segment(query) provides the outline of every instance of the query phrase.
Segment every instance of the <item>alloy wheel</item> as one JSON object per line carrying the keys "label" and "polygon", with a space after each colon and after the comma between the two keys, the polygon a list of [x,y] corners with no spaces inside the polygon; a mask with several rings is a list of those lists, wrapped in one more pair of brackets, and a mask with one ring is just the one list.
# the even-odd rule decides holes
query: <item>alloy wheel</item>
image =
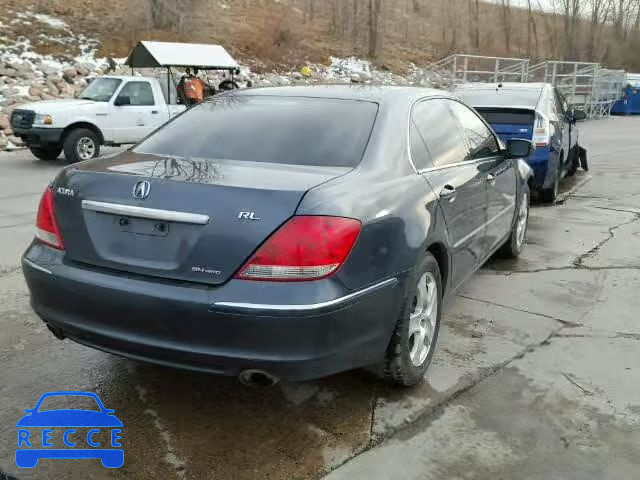
{"label": "alloy wheel", "polygon": [[415,291],[413,302],[413,308],[409,320],[409,333],[408,337],[409,345],[409,354],[412,364],[417,367],[421,366],[427,358],[434,344],[433,340],[435,333],[438,310],[438,288],[436,280],[434,276],[431,272],[426,272],[420,278]]}
{"label": "alloy wheel", "polygon": [[521,199],[516,226],[516,237],[517,247],[520,248],[524,241],[526,232],[529,211],[528,206],[529,201],[527,192],[525,192],[522,199]]}

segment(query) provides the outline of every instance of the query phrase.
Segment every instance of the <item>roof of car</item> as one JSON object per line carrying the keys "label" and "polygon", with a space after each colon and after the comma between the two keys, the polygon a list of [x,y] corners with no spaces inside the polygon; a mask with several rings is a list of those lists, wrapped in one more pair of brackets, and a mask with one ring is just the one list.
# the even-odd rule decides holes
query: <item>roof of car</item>
{"label": "roof of car", "polygon": [[380,103],[384,101],[411,101],[420,98],[439,96],[451,97],[451,93],[441,90],[417,87],[399,86],[353,85],[333,85],[290,86],[280,87],[264,87],[240,90],[235,90],[233,94],[254,95],[266,95],[312,97],[360,100]]}

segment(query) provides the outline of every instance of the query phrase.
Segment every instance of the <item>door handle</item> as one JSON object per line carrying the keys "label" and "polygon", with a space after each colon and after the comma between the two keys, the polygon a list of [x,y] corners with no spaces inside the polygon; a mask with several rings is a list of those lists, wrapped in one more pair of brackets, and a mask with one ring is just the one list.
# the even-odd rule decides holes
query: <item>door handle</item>
{"label": "door handle", "polygon": [[443,189],[441,190],[439,195],[440,199],[448,200],[450,203],[454,201],[455,201],[456,193],[456,188],[450,185],[445,185]]}
{"label": "door handle", "polygon": [[495,183],[496,177],[494,174],[490,173],[489,173],[486,178],[486,180],[489,184],[494,185]]}
{"label": "door handle", "polygon": [[154,114],[158,114],[159,113],[158,110],[152,110],[151,113]]}

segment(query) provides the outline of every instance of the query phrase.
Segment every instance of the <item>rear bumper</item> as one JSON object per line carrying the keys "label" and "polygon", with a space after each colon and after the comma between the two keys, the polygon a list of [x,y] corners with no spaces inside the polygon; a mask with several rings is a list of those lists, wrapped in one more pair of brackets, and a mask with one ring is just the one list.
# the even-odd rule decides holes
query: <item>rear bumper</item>
{"label": "rear bumper", "polygon": [[535,188],[544,188],[548,167],[548,158],[528,158],[527,161],[528,165],[532,168],[533,172],[533,179]]}
{"label": "rear bumper", "polygon": [[15,128],[14,131],[15,135],[19,137],[29,146],[37,147],[42,146],[50,146],[59,144],[64,130],[60,128],[31,128],[25,129]]}
{"label": "rear bumper", "polygon": [[65,262],[63,253],[34,243],[23,256],[23,271],[30,290],[33,310],[47,323],[62,331],[65,336],[79,343],[115,354],[168,366],[235,376],[245,369],[258,369],[288,380],[306,380],[376,363],[383,359],[399,308],[401,279],[388,279],[358,291],[348,291],[334,280],[293,283],[254,282],[233,280],[219,287],[170,283],[87,268]]}

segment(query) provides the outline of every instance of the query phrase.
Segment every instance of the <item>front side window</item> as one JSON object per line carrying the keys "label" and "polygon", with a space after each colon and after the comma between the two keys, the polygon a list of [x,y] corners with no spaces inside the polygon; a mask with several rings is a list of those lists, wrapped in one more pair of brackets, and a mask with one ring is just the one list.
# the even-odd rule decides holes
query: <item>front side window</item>
{"label": "front side window", "polygon": [[468,150],[455,120],[444,99],[432,99],[420,103],[414,107],[412,115],[417,128],[424,141],[435,166],[443,166],[460,162],[465,160],[468,154]]}
{"label": "front side window", "polygon": [[482,158],[495,155],[499,150],[498,144],[493,133],[491,131],[476,113],[466,106],[458,102],[450,101],[449,104],[460,123],[470,146],[470,158],[475,159]]}
{"label": "front side window", "polygon": [[129,99],[130,105],[137,106],[150,106],[154,105],[154,100],[152,90],[149,82],[140,82],[132,81],[134,82],[129,82],[123,87],[118,96],[120,98],[128,97]]}
{"label": "front side window", "polygon": [[98,102],[108,102],[122,82],[121,79],[104,77],[102,78],[98,78],[92,81],[87,87],[79,96],[78,98]]}
{"label": "front side window", "polygon": [[167,124],[136,147],[135,152],[183,158],[197,158],[209,160],[229,160],[310,166],[355,167],[361,160],[369,140],[378,110],[377,102],[320,98],[235,94],[220,96],[197,105]]}

